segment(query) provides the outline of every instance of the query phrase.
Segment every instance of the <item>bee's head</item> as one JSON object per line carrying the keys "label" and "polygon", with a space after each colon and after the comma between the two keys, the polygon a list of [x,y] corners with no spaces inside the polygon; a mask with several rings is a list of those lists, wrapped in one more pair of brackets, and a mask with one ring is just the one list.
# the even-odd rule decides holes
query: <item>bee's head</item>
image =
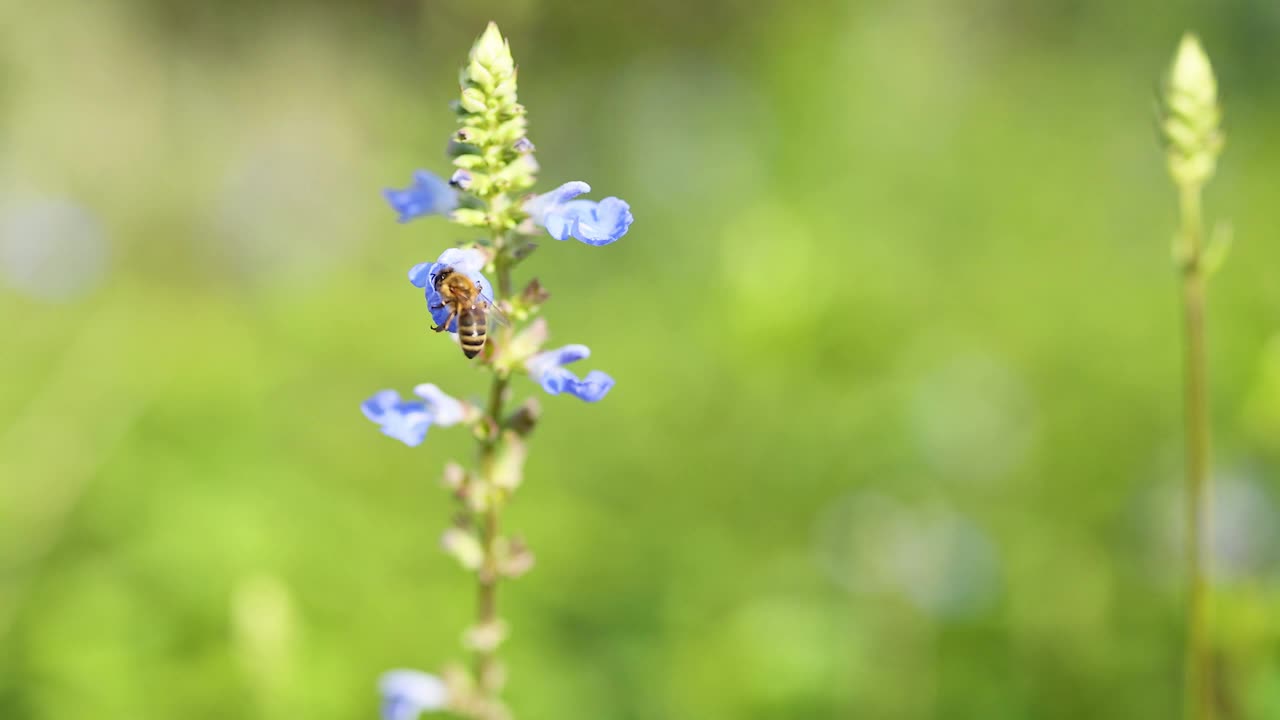
{"label": "bee's head", "polygon": [[438,270],[434,278],[433,285],[434,289],[438,292],[441,286],[454,272],[453,268],[447,266]]}

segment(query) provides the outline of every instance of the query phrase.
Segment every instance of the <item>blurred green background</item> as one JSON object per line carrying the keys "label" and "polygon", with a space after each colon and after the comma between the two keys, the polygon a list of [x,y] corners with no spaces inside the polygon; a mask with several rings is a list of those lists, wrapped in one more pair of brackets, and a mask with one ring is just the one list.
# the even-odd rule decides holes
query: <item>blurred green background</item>
{"label": "blurred green background", "polygon": [[376,677],[387,667],[435,668],[454,657],[474,600],[468,578],[436,548],[452,507],[438,483],[440,465],[473,452],[466,432],[437,430],[416,450],[382,437],[357,408],[373,390],[434,382],[457,396],[480,396],[486,379],[432,333],[406,270],[464,237],[438,218],[399,227],[378,193],[421,167],[444,173],[457,66],[490,18],[511,38],[546,189],[573,178],[629,200],[638,219],[626,239],[605,249],[549,242],[525,265],[550,288],[553,343],[584,342],[619,384],[602,404],[541,396],[546,413],[507,524],[530,539],[540,565],[501,594],[511,624],[509,697],[521,718],[701,719],[718,718],[1171,718],[1180,711],[1180,324],[1169,247],[1176,211],[1153,126],[1154,90],[1183,30],[1198,29],[1219,72],[1229,145],[1207,199],[1209,216],[1233,220],[1237,246],[1211,289],[1210,334],[1216,448],[1215,629],[1223,718],[1280,718],[1280,208],[1275,195],[1280,156],[1280,8],[1262,0],[1229,3],[971,0],[583,3],[566,0],[314,2],[0,0],[0,718],[374,718]]}

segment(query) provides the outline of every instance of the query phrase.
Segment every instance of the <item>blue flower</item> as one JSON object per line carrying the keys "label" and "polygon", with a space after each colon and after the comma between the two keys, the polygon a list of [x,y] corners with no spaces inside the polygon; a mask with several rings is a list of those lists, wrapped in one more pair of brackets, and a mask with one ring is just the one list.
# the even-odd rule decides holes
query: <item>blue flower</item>
{"label": "blue flower", "polygon": [[563,347],[535,355],[526,361],[525,366],[531,378],[540,385],[548,393],[554,395],[564,392],[588,402],[595,402],[601,400],[615,384],[614,379],[602,371],[592,369],[583,380],[562,366],[589,357],[590,351],[585,345],[568,345]]}
{"label": "blue flower", "polygon": [[577,196],[590,191],[590,186],[586,182],[574,181],[565,184],[547,193],[534,197],[524,207],[537,225],[544,227],[553,238],[562,241],[572,237],[591,246],[603,246],[616,241],[626,234],[633,221],[633,216],[627,203],[617,197],[608,197],[598,202],[587,200],[573,200]]}
{"label": "blue flower", "polygon": [[456,208],[458,203],[457,191],[447,181],[427,171],[419,170],[414,173],[414,183],[404,190],[392,189],[384,189],[383,194],[393,209],[399,214],[398,221],[403,223],[421,216],[433,214],[445,214]]}
{"label": "blue flower", "polygon": [[[480,272],[488,260],[484,254],[476,248],[452,248],[443,252],[435,262],[424,262],[414,266],[409,272],[408,276],[410,281],[415,287],[424,288],[429,311],[436,325],[441,326],[449,317],[450,312],[435,288],[435,279],[440,270],[448,267],[467,276],[473,282],[477,284],[484,299],[492,305],[494,296],[492,286]],[[449,332],[457,332],[457,323],[455,318],[446,329]]]}
{"label": "blue flower", "polygon": [[361,409],[367,418],[379,425],[383,433],[412,447],[422,443],[431,425],[449,426],[457,424],[467,417],[467,408],[459,401],[445,394],[436,385],[424,384],[416,387],[414,392],[425,401],[403,401],[395,390],[384,390],[376,393],[361,405]]}
{"label": "blue flower", "polygon": [[381,697],[381,715],[384,720],[416,720],[424,712],[440,710],[446,708],[448,701],[448,688],[441,679],[433,675],[414,670],[399,669],[386,672],[380,677],[378,686]]}

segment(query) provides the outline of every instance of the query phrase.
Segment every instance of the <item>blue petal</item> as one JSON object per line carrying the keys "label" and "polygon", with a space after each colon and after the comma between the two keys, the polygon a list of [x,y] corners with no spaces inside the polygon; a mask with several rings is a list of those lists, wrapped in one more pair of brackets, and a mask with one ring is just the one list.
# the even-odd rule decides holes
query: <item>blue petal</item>
{"label": "blue petal", "polygon": [[465,248],[450,248],[441,253],[436,262],[437,265],[450,266],[461,272],[468,273],[479,272],[485,265],[487,260],[486,255],[481,251],[473,247]]}
{"label": "blue petal", "polygon": [[604,398],[615,384],[614,379],[603,371],[593,370],[585,378],[570,385],[565,388],[568,393],[588,402],[596,402]]}
{"label": "blue petal", "polygon": [[561,366],[590,357],[590,350],[587,346],[580,344],[572,344],[542,353],[541,357],[554,362],[555,365]]}
{"label": "blue petal", "polygon": [[[439,294],[435,291],[434,287],[429,285],[426,290],[425,295],[429,312],[436,327],[442,326],[449,317],[450,311],[443,301]],[[456,332],[456,319],[445,329],[449,332]]]}
{"label": "blue petal", "polygon": [[398,221],[403,223],[421,216],[433,214],[444,214],[456,208],[458,200],[456,190],[449,185],[447,181],[426,171],[420,170],[414,173],[414,183],[406,189],[384,189],[384,196],[393,209],[398,213]]}
{"label": "blue petal", "polygon": [[595,211],[598,203],[588,200],[575,200],[562,204],[547,214],[545,226],[549,233],[558,240],[566,240],[570,237],[579,237],[579,226],[585,218],[587,222],[593,221]]}
{"label": "blue petal", "polygon": [[431,416],[432,423],[444,427],[455,425],[465,419],[466,409],[460,401],[446,394],[434,384],[421,384],[414,388],[414,393],[426,401],[426,405]]}
{"label": "blue petal", "polygon": [[634,219],[628,204],[617,197],[609,197],[599,202],[572,199],[589,190],[588,184],[574,181],[533,199],[524,206],[536,224],[544,227],[553,238],[562,241],[572,237],[592,246],[603,246],[616,241],[625,235]]}
{"label": "blue petal", "polygon": [[574,234],[576,227],[577,218],[569,214],[558,212],[550,212],[545,215],[542,223],[550,235],[555,239],[562,241],[566,240]]}
{"label": "blue petal", "polygon": [[401,696],[385,696],[381,702],[380,713],[382,720],[417,720],[422,711],[418,706]]}
{"label": "blue petal", "polygon": [[591,351],[584,345],[574,344],[536,354],[524,362],[526,369],[534,380],[543,386],[544,390],[552,394],[558,394],[562,385],[566,378],[574,378],[572,374],[562,370],[563,365],[589,357]]}
{"label": "blue petal", "polygon": [[603,398],[616,382],[607,374],[598,370],[592,370],[583,380],[562,366],[589,357],[590,351],[585,345],[575,344],[544,352],[530,358],[525,364],[531,378],[541,386],[546,393],[554,395],[567,393],[589,402],[595,402]]}
{"label": "blue petal", "polygon": [[569,370],[559,367],[550,367],[535,375],[534,378],[548,394],[557,395],[577,381],[576,376]]}
{"label": "blue petal", "polygon": [[362,413],[369,419],[379,425],[383,433],[401,441],[410,446],[417,446],[423,441],[430,425],[430,416],[427,411],[427,406],[421,402],[402,402],[395,390],[385,390],[377,393],[361,404]]}
{"label": "blue petal", "polygon": [[616,241],[626,234],[633,221],[633,217],[627,202],[615,197],[607,197],[595,206],[590,213],[579,214],[574,237],[587,244],[595,246],[603,246]]}
{"label": "blue petal", "polygon": [[372,396],[361,405],[361,410],[368,419],[375,422],[381,422],[387,411],[395,406],[400,400],[399,394],[393,390],[383,390]]}
{"label": "blue petal", "polygon": [[443,681],[432,675],[412,670],[394,670],[383,674],[379,682],[379,691],[382,696],[381,712],[383,720],[416,720],[422,712],[444,709],[448,702],[448,690]]}
{"label": "blue petal", "polygon": [[555,189],[535,197],[526,203],[525,209],[532,217],[536,224],[546,227],[546,219],[548,214],[554,211],[560,206],[577,196],[590,191],[590,187],[587,183],[580,181],[572,181],[562,185]]}
{"label": "blue petal", "polygon": [[423,442],[431,423],[425,404],[417,402],[405,402],[400,404],[383,419],[381,429],[383,433],[402,442],[411,447],[416,447]]}
{"label": "blue petal", "polygon": [[428,286],[428,275],[434,264],[430,262],[424,262],[416,265],[409,271],[408,276],[410,281],[415,287],[424,288]]}

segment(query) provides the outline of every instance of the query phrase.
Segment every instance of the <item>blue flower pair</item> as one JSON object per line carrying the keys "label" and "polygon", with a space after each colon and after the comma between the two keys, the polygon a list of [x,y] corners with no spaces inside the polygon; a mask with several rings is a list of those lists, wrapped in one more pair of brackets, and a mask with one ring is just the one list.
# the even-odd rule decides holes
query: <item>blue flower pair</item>
{"label": "blue flower pair", "polygon": [[591,190],[586,182],[572,181],[544,194],[534,197],[525,204],[525,209],[531,216],[535,224],[546,229],[553,238],[562,241],[572,237],[588,245],[601,246],[613,243],[626,234],[633,221],[633,216],[627,203],[616,197],[607,197],[599,202],[573,199]]}
{"label": "blue flower pair", "polygon": [[[530,198],[524,206],[535,224],[545,229],[553,238],[563,241],[572,237],[588,245],[599,246],[611,244],[625,235],[634,219],[628,203],[616,197],[608,197],[598,202],[575,198],[591,190],[586,182],[572,181],[544,194]],[[435,214],[447,214],[458,207],[458,195],[455,185],[465,187],[467,178],[455,174],[454,182],[447,181],[426,171],[420,170],[414,173],[414,182],[407,189],[384,189],[384,196],[398,215],[399,222],[407,222],[415,218]]]}
{"label": "blue flower pair", "polygon": [[412,447],[422,443],[430,427],[435,424],[444,427],[455,425],[466,419],[469,413],[466,405],[446,394],[433,384],[423,384],[415,387],[414,392],[423,401],[403,400],[395,390],[384,390],[376,393],[361,405],[361,409],[367,418],[380,426],[383,433]]}
{"label": "blue flower pair", "polygon": [[551,395],[566,393],[588,402],[596,402],[604,398],[615,384],[614,379],[604,371],[592,370],[584,378],[580,378],[563,366],[590,356],[590,350],[585,345],[573,344],[535,355],[525,362],[525,366],[531,378]]}

